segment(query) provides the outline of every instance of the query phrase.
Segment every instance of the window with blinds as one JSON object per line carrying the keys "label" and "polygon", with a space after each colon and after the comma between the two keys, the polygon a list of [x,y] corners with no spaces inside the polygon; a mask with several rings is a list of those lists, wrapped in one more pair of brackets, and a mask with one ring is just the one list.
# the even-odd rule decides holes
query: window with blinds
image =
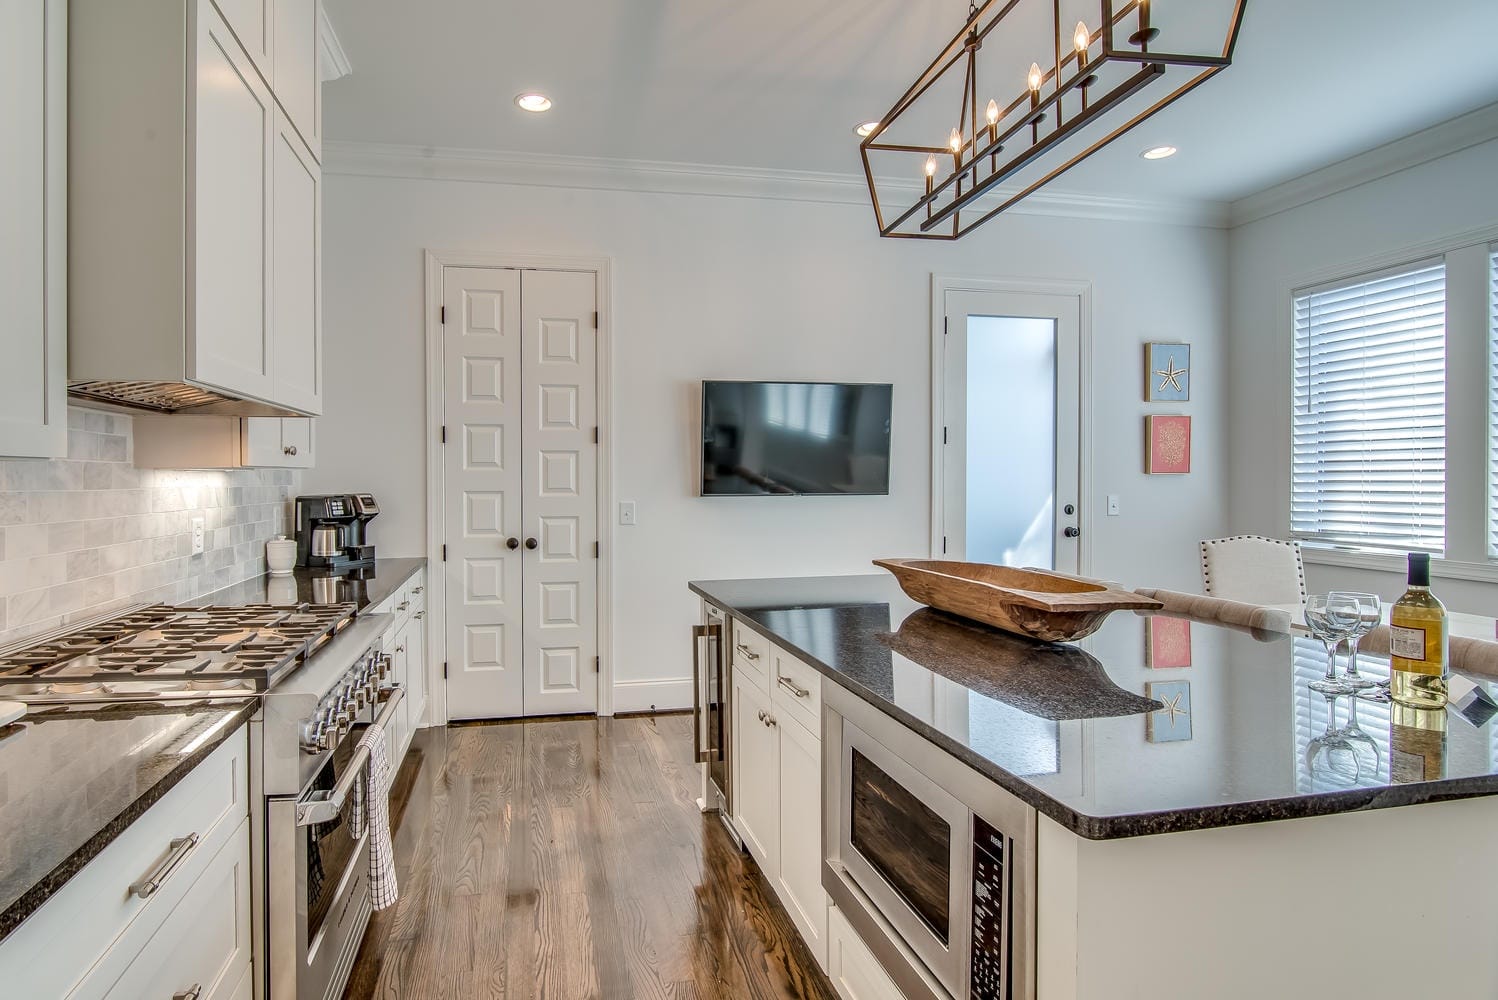
{"label": "window with blinds", "polygon": [[1293,536],[1306,542],[1375,551],[1444,551],[1445,530],[1445,265],[1440,259],[1297,293],[1294,299],[1294,361],[1291,526]]}
{"label": "window with blinds", "polygon": [[1490,558],[1498,558],[1498,245],[1490,248],[1489,263],[1489,393],[1489,418],[1488,422],[1490,443],[1489,474],[1489,510],[1488,553]]}

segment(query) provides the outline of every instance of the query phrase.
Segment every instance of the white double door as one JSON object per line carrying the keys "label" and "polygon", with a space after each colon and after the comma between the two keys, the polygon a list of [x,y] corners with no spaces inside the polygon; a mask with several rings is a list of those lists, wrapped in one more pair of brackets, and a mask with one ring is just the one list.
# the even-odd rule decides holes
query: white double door
{"label": "white double door", "polygon": [[448,267],[443,269],[445,426],[444,465],[446,618],[448,716],[457,720],[593,712],[597,705],[596,277],[592,272]]}

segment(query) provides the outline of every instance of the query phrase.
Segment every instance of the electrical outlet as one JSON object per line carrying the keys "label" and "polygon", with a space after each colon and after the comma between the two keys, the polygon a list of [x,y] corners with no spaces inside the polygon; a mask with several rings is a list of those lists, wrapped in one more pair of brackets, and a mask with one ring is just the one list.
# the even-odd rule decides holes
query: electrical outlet
{"label": "electrical outlet", "polygon": [[631,500],[619,501],[619,524],[624,525],[634,525],[637,523],[636,516],[636,503]]}
{"label": "electrical outlet", "polygon": [[1111,494],[1107,496],[1107,516],[1119,516],[1121,512],[1119,495]]}
{"label": "electrical outlet", "polygon": [[191,536],[192,540],[191,555],[201,555],[205,550],[205,521],[203,517],[196,517],[191,520]]}

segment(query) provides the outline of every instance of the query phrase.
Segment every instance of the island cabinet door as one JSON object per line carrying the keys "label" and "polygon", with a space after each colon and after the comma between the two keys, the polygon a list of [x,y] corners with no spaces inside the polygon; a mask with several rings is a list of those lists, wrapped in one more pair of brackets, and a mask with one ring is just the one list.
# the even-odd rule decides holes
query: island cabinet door
{"label": "island cabinet door", "polygon": [[747,681],[736,671],[733,686],[733,716],[735,803],[735,826],[765,874],[773,881],[779,872],[780,781],[779,758],[779,736],[770,722],[771,706],[769,700],[753,680]]}
{"label": "island cabinet door", "polygon": [[825,971],[827,961],[827,896],[821,884],[822,850],[820,818],[822,814],[821,776],[821,742],[804,727],[781,711],[775,727],[779,734],[780,838],[780,873],[776,883],[779,896],[810,950]]}

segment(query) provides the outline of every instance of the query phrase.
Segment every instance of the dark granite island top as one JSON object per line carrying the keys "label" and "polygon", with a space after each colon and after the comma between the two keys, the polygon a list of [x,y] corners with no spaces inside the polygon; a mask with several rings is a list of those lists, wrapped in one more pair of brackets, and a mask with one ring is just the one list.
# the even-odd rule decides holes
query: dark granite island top
{"label": "dark granite island top", "polygon": [[376,560],[373,566],[333,573],[315,569],[296,569],[290,577],[275,578],[265,575],[210,593],[192,602],[193,606],[240,606],[250,604],[286,605],[300,603],[323,604],[350,602],[357,604],[360,612],[381,603],[427,565],[426,558],[392,558]]}
{"label": "dark granite island top", "polygon": [[165,705],[144,703],[77,706],[35,706],[16,726],[0,728],[0,853],[0,939],[4,938],[246,722],[258,708],[258,698],[228,702]]}
{"label": "dark granite island top", "polygon": [[[1305,687],[1326,665],[1322,644],[1286,635],[1258,636],[1196,622],[1190,623],[1189,668],[1150,668],[1146,658],[1146,616],[1115,612],[1098,633],[1075,645],[1040,645],[922,607],[905,596],[892,576],[872,576],[692,582],[689,588],[746,626],[804,659],[822,674],[949,752],[1082,838],[1102,840],[1498,795],[1498,734],[1492,721],[1477,725],[1449,710],[1441,778],[1396,783],[1391,773],[1390,706],[1359,700],[1356,722],[1367,738],[1339,755],[1314,752],[1330,721],[1326,699]],[[1161,735],[1183,735],[1145,695],[1149,682],[1188,682],[1185,700],[1178,686],[1165,694],[1189,722],[1189,738],[1164,741]],[[1374,679],[1388,676],[1387,659],[1364,655],[1360,669]],[[1348,726],[1350,698],[1336,702],[1336,727]],[[1155,740],[1146,728],[1153,713]]]}

